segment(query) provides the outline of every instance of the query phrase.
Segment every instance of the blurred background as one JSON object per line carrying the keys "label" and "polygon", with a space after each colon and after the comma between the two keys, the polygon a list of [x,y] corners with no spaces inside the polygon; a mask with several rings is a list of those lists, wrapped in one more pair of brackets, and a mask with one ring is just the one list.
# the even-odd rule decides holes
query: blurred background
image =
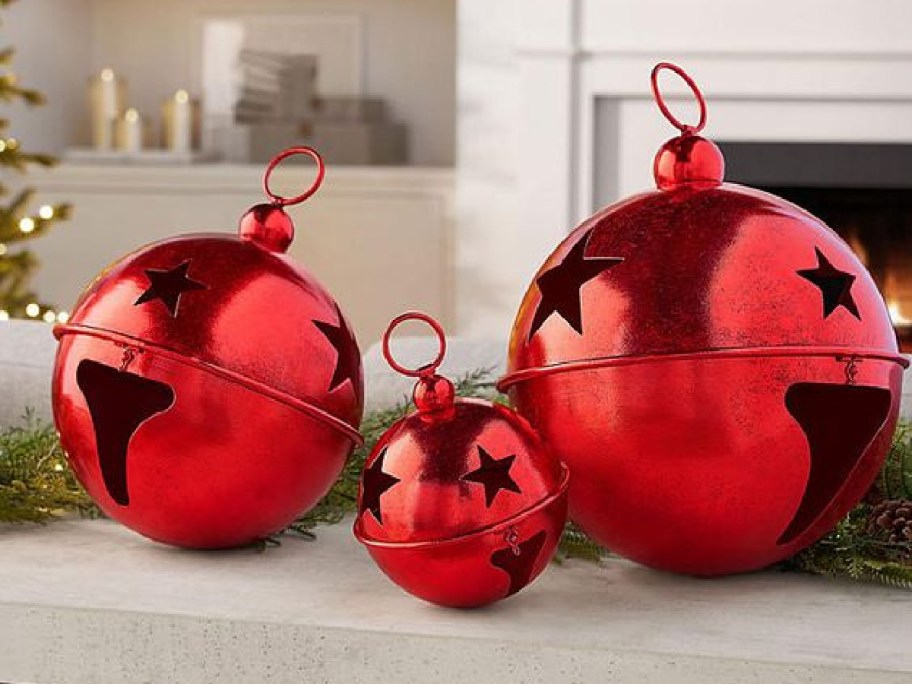
{"label": "blurred background", "polygon": [[[364,348],[377,339],[389,318],[410,307],[436,315],[453,334],[506,339],[518,302],[539,264],[565,234],[599,206],[653,186],[650,162],[659,145],[674,134],[652,102],[648,76],[655,61],[680,63],[700,84],[710,104],[706,135],[719,142],[727,157],[729,180],[767,188],[815,212],[846,238],[872,271],[902,335],[912,333],[912,32],[912,3],[907,0],[744,0],[736,3],[714,0],[286,0],[17,0],[2,8],[2,46],[15,48],[4,88],[32,87],[47,99],[40,108],[14,97],[3,106],[2,146],[5,238],[0,228],[0,265],[30,271],[13,292],[0,289],[0,314],[60,320],[99,269],[141,244],[187,231],[233,231],[243,210],[260,200],[263,163],[284,147],[302,142],[322,150],[330,167],[323,188],[311,201],[290,210],[299,230],[290,252],[323,280],[345,309]],[[687,88],[670,78],[662,84],[674,111],[685,121],[697,116]],[[276,185],[289,194],[310,183],[311,167],[282,167]],[[33,151],[55,155],[61,163],[16,174],[16,160]]]}

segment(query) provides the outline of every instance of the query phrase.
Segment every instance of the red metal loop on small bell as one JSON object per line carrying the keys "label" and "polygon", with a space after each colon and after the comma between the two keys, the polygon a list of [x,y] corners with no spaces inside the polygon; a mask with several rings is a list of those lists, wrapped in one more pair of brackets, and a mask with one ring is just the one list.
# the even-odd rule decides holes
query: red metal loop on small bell
{"label": "red metal loop on small bell", "polygon": [[[651,87],[657,106],[668,121],[681,131],[681,135],[666,142],[655,156],[653,171],[657,187],[665,191],[683,187],[702,189],[714,187],[722,183],[724,176],[724,158],[718,147],[711,141],[697,135],[706,125],[707,109],[703,95],[691,77],[679,66],[666,62],[661,62],[654,67],[651,74]],[[659,89],[658,76],[663,69],[672,71],[684,80],[695,96],[700,112],[698,123],[694,125],[684,124],[671,113]]]}
{"label": "red metal loop on small bell", "polygon": [[[455,400],[455,388],[450,381],[436,373],[445,356],[446,350],[446,338],[442,327],[435,319],[421,312],[412,311],[401,314],[392,320],[382,338],[382,348],[385,359],[392,368],[405,376],[418,378],[413,393],[413,400],[420,413],[435,413],[452,408]],[[416,369],[407,368],[396,361],[391,352],[390,343],[391,336],[396,327],[407,320],[417,320],[428,324],[436,334],[439,345],[438,354],[432,362]]]}
{"label": "red metal loop on small bell", "polygon": [[[283,253],[289,248],[294,236],[294,223],[284,210],[285,206],[298,204],[308,199],[320,188],[325,175],[325,166],[321,156],[314,149],[307,146],[300,146],[287,149],[272,159],[266,169],[263,181],[264,192],[270,198],[271,202],[256,205],[246,212],[240,221],[239,232],[241,239],[249,241],[271,252]],[[298,154],[308,155],[316,161],[317,169],[316,177],[310,187],[302,194],[289,198],[278,195],[271,190],[269,183],[272,172],[280,162],[289,157]]]}

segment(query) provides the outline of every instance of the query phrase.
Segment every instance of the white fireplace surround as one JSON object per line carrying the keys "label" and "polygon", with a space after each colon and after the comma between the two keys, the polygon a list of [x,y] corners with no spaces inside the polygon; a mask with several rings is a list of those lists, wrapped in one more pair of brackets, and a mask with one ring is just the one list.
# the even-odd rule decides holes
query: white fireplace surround
{"label": "white fireplace surround", "polygon": [[[710,112],[705,134],[717,141],[764,142],[912,143],[912,3],[907,0],[773,0],[744,2],[645,0],[461,0],[459,16],[458,246],[457,267],[461,330],[493,332],[507,329],[522,293],[537,267],[566,232],[604,203],[652,187],[651,159],[661,143],[676,133],[653,104],[649,86],[649,71],[658,60],[676,61],[694,77],[706,96]],[[671,107],[685,122],[696,115],[689,89],[674,77],[663,77],[661,84]]]}

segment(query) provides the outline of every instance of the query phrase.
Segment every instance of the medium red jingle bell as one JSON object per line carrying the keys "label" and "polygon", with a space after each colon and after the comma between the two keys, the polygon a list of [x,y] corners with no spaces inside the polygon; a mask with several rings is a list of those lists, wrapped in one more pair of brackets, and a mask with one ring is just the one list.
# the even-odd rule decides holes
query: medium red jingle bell
{"label": "medium red jingle bell", "polygon": [[[513,329],[507,374],[498,384],[571,468],[570,513],[589,535],[612,550],[656,568],[702,575],[748,571],[781,560],[820,538],[861,499],[876,475],[889,448],[897,416],[904,365],[885,305],[865,267],[834,232],[800,208],[769,194],[723,182],[724,159],[715,144],[697,135],[705,121],[705,106],[697,87],[678,67],[660,63],[651,76],[658,107],[682,133],[659,150],[654,168],[658,190],[628,198],[599,211],[574,231],[545,262],[523,300]],[[657,74],[667,67],[684,78],[702,106],[700,123],[693,127],[680,124],[667,110],[657,88]]]}
{"label": "medium red jingle bell", "polygon": [[[513,595],[540,574],[553,556],[566,520],[567,471],[522,418],[504,406],[477,399],[456,398],[452,383],[435,373],[443,359],[446,345],[443,331],[433,318],[412,311],[393,320],[383,338],[384,354],[390,365],[400,373],[419,378],[413,396],[417,411],[399,420],[383,435],[366,461],[362,477],[354,532],[383,571],[403,589],[427,601],[453,607],[475,607]],[[417,370],[405,369],[393,359],[389,346],[390,334],[400,322],[413,319],[428,322],[438,335],[441,350],[434,362]]]}
{"label": "medium red jingle bell", "polygon": [[[264,188],[272,203],[255,206],[242,217],[238,237],[218,233],[187,235],[141,248],[105,270],[82,294],[68,323],[53,330],[60,341],[53,378],[53,413],[70,464],[81,483],[106,514],[151,539],[186,547],[211,548],[244,544],[277,532],[328,492],[353,446],[362,442],[358,432],[363,402],[361,359],[357,344],[336,302],[314,278],[283,253],[293,238],[293,224],[282,207],[304,201],[318,189],[323,177],[323,162],[311,148],[291,148],[274,159],[265,173]],[[308,192],[294,198],[280,198],[269,189],[269,174],[282,159],[302,152],[317,161],[318,175]]]}

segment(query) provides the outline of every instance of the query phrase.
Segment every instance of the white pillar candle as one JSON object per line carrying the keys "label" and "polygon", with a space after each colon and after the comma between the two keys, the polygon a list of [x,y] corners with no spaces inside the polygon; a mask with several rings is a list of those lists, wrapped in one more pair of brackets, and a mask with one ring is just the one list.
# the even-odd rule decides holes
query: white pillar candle
{"label": "white pillar candle", "polygon": [[101,149],[112,149],[113,143],[114,127],[123,105],[124,85],[111,68],[104,68],[91,82],[90,96],[91,102],[92,132],[92,142],[95,147]]}
{"label": "white pillar candle", "polygon": [[122,118],[118,120],[117,143],[118,149],[130,153],[137,153],[142,150],[143,134],[143,123],[142,118],[136,109],[130,108],[125,113]]}
{"label": "white pillar candle", "polygon": [[192,150],[192,138],[193,116],[192,105],[188,92],[184,90],[178,90],[173,97],[165,103],[164,112],[165,146],[172,151],[186,154]]}

